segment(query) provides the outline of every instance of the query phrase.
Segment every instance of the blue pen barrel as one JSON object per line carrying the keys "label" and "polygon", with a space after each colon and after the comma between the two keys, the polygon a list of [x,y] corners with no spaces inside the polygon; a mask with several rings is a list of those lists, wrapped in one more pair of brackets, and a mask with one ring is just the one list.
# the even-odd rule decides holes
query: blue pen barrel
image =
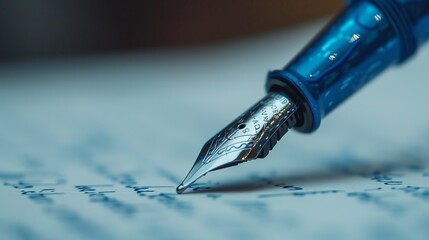
{"label": "blue pen barrel", "polygon": [[296,130],[303,132],[312,132],[318,128],[322,118],[332,111],[337,106],[381,72],[392,65],[402,63],[415,53],[417,49],[421,44],[429,39],[429,0],[357,0],[349,2],[349,6],[335,19],[302,51],[282,70],[273,71],[268,74],[267,91],[283,91],[301,105],[298,114],[299,123],[295,126]]}

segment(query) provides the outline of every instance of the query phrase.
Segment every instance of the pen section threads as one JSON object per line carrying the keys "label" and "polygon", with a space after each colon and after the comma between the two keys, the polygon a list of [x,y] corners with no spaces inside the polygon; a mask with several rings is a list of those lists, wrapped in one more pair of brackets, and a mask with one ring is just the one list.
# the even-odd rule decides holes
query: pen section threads
{"label": "pen section threads", "polygon": [[297,115],[293,114],[282,124],[281,125],[269,139],[262,149],[261,150],[258,155],[258,158],[265,158],[268,154],[274,147],[288,131],[291,128],[297,123]]}

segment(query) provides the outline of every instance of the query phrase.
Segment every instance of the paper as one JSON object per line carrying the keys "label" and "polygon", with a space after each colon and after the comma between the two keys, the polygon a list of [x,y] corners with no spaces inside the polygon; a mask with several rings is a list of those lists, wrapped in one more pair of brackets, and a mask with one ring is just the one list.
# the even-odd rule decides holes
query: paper
{"label": "paper", "polygon": [[311,136],[289,132],[266,158],[210,173],[195,184],[187,194],[177,195],[175,189],[192,165],[204,142],[263,96],[263,80],[267,70],[285,63],[321,25],[313,24],[302,28],[213,48],[161,53],[145,53],[88,59],[0,64],[0,134],[0,234],[3,239],[427,239],[429,231],[429,119],[426,71],[429,53],[427,48],[407,64],[384,74],[340,107],[324,120],[319,131]]}

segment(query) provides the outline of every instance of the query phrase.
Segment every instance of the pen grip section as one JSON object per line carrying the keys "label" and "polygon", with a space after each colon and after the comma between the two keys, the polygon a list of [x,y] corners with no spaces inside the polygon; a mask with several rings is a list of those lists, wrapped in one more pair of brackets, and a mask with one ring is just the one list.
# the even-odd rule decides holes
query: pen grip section
{"label": "pen grip section", "polygon": [[303,121],[300,125],[295,127],[299,132],[312,132],[319,127],[321,118],[325,116],[372,79],[391,65],[401,62],[413,53],[412,46],[415,42],[414,36],[409,39],[404,40],[404,31],[398,31],[398,24],[392,22],[391,16],[374,3],[369,1],[354,1],[335,19],[305,48],[282,70],[270,72],[268,78],[267,85],[268,91],[284,91],[297,99],[296,101],[302,103],[300,107]]}

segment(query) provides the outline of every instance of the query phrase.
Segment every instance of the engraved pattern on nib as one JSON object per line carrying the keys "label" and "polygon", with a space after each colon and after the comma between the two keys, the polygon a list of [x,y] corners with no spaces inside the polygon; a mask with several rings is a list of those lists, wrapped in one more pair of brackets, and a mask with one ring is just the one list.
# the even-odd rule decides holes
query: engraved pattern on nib
{"label": "engraved pattern on nib", "polygon": [[252,142],[248,141],[250,137],[244,137],[240,142],[234,141],[237,137],[236,136],[239,130],[236,126],[240,124],[241,119],[237,120],[228,126],[225,130],[216,135],[211,141],[209,149],[204,159],[203,163],[206,164],[211,162],[222,156],[231,152],[248,149],[252,148]]}
{"label": "engraved pattern on nib", "polygon": [[210,144],[206,153],[203,159],[203,164],[207,164],[225,155],[234,153],[231,157],[235,160],[248,160],[257,157],[259,152],[263,147],[271,136],[292,114],[296,109],[295,105],[285,96],[277,93],[272,93],[264,98],[236,119],[210,140]]}

